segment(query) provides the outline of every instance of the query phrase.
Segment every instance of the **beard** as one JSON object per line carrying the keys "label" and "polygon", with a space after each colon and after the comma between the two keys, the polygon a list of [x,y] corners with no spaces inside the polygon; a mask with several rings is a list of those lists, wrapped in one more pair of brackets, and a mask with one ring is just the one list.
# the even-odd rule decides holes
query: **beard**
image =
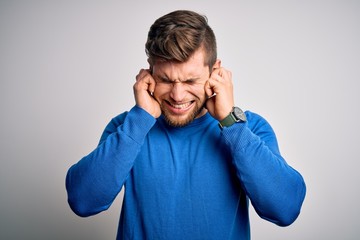
{"label": "beard", "polygon": [[205,102],[203,102],[203,103],[195,105],[194,109],[190,112],[184,117],[182,116],[175,116],[169,112],[166,108],[161,105],[161,108],[162,114],[167,123],[168,124],[173,127],[183,127],[189,124],[202,113],[205,107]]}

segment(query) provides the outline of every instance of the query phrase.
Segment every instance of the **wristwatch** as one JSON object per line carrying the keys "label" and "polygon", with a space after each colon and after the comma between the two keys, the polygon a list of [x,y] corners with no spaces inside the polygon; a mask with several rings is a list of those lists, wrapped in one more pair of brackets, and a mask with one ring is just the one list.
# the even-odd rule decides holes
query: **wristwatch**
{"label": "wristwatch", "polygon": [[219,126],[222,130],[225,127],[229,127],[233,125],[234,123],[241,122],[245,122],[247,121],[245,113],[238,107],[233,107],[232,110],[227,117],[226,117],[221,121],[219,122]]}

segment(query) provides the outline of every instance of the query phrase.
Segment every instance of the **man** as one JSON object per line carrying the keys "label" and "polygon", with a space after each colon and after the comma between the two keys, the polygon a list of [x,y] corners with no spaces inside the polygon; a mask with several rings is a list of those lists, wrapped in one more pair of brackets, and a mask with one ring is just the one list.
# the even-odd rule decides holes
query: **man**
{"label": "man", "polygon": [[240,108],[235,107],[231,72],[222,67],[220,62],[217,58],[215,37],[205,17],[190,11],[175,11],[160,18],[151,26],[146,45],[146,52],[148,56],[149,68],[140,70],[133,88],[136,104],[130,111],[122,113],[111,120],[102,135],[98,147],[69,169],[66,180],[69,204],[75,213],[84,217],[96,214],[109,208],[124,185],[125,189],[117,239],[250,239],[248,205],[250,200],[259,216],[280,226],[290,225],[298,216],[306,191],[305,184],[301,175],[287,164],[280,154],[274,132],[268,123],[260,116],[249,111],[243,112]]}

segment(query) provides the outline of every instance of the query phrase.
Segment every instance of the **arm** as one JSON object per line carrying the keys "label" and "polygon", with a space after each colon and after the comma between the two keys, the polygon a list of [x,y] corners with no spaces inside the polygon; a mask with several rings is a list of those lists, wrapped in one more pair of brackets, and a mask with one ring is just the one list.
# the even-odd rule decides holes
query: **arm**
{"label": "arm", "polygon": [[109,123],[104,132],[97,148],[88,155],[83,158],[69,169],[66,178],[66,186],[69,205],[76,214],[84,217],[96,214],[109,208],[115,198],[120,191],[133,165],[135,159],[142,145],[144,138],[155,122],[155,118],[139,107],[135,106],[127,114],[125,113],[115,118]]}
{"label": "arm", "polygon": [[[222,134],[229,146],[233,158],[233,162],[242,185],[245,190],[258,214],[263,218],[282,226],[290,225],[297,217],[304,199],[306,190],[305,184],[301,175],[287,164],[280,154],[275,134],[270,126],[264,119],[257,115],[247,112],[248,122],[244,123],[238,123],[228,128],[222,129]],[[212,71],[210,78],[205,85],[205,92],[209,97],[206,106],[210,114],[216,119],[220,121],[224,119],[229,113],[234,104],[233,93],[232,76],[231,72],[219,66]]]}
{"label": "arm", "polygon": [[133,88],[136,105],[130,112],[122,114],[115,118],[109,123],[101,137],[100,142],[97,148],[78,162],[69,169],[66,178],[66,186],[69,205],[76,214],[84,217],[96,214],[109,208],[115,198],[120,191],[125,181],[131,170],[145,138],[149,131],[155,123],[155,118],[159,117],[161,113],[160,107],[157,102],[149,93],[154,91],[156,83],[152,77],[149,70],[142,69],[136,77],[136,82]]}
{"label": "arm", "polygon": [[277,142],[276,137],[270,125],[262,118],[255,114],[247,112],[248,122],[235,124],[228,128],[223,129],[222,134],[230,148],[233,158],[233,163],[236,168],[238,178],[240,179],[241,183],[259,216],[276,224],[282,226],[290,225],[296,219],[300,212],[301,206],[305,196],[306,189],[304,181],[301,175],[295,170],[289,166],[280,154]]}

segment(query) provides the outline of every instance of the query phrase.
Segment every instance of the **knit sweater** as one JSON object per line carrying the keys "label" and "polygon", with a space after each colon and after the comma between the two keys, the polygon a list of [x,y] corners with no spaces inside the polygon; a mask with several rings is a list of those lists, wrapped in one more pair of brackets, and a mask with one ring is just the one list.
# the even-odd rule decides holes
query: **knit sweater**
{"label": "knit sweater", "polygon": [[109,208],[121,189],[125,188],[117,239],[208,239],[224,240],[229,239],[250,239],[250,231],[248,211],[249,200],[260,217],[281,226],[289,225],[298,217],[306,190],[302,176],[285,162],[280,153],[275,134],[265,118],[246,110],[247,122],[234,124],[230,127],[220,129],[217,121],[208,113],[184,127],[173,127],[168,125],[163,117],[156,119],[139,107],[135,106],[129,112],[125,112],[112,119],[103,132],[98,147],[71,167],[67,173],[66,184],[69,205],[76,214],[84,217],[96,214]]}

